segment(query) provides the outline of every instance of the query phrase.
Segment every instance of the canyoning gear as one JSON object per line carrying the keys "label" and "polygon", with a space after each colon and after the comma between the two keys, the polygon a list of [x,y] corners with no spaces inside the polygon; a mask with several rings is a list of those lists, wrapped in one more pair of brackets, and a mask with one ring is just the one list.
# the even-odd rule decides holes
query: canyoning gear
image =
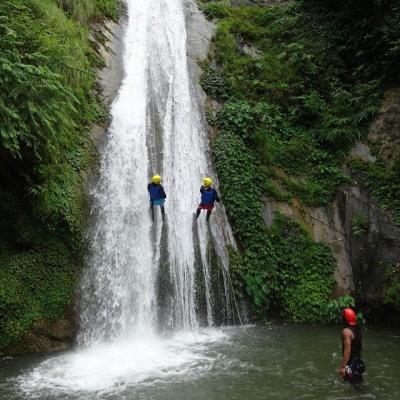
{"label": "canyoning gear", "polygon": [[213,206],[211,208],[207,208],[203,207],[203,208],[199,206],[199,207],[196,212],[195,217],[196,220],[200,215],[202,209],[203,209],[207,210],[206,217],[206,219],[207,223],[210,219],[211,213]]}
{"label": "canyoning gear", "polygon": [[[201,203],[200,203],[196,212],[196,219],[199,217],[201,210],[207,210],[206,222],[207,221],[209,221],[212,209],[214,208],[214,205],[215,201],[220,202],[220,199],[216,190],[210,186],[206,186],[204,185],[200,187],[201,199]],[[211,178],[207,178],[211,181],[212,182]],[[207,177],[203,180],[206,181]]]}
{"label": "canyoning gear", "polygon": [[213,182],[211,178],[209,177],[205,177],[203,180],[203,182],[204,186],[209,187],[207,186],[211,186],[212,182]]}
{"label": "canyoning gear", "polygon": [[350,308],[345,308],[342,313],[343,316],[348,325],[353,326],[355,326],[357,322],[356,319],[356,315],[354,311]]}
{"label": "canyoning gear", "polygon": [[161,213],[162,217],[162,220],[165,221],[165,209],[163,203],[164,205],[164,199],[158,199],[160,200],[155,200],[150,206],[150,208],[152,216],[152,220],[155,221],[155,215],[154,206],[160,206]]}
{"label": "canyoning gear", "polygon": [[167,198],[163,187],[161,184],[150,183],[149,185],[148,183],[148,190],[150,197],[150,202],[154,203],[154,201]]}
{"label": "canyoning gear", "polygon": [[[348,382],[356,385],[361,383],[363,378],[362,375],[365,370],[365,364],[361,358],[362,346],[362,339],[361,330],[359,326],[350,325],[349,322],[356,324],[355,315],[354,311],[350,309],[345,309],[352,311],[350,312],[343,313],[343,315],[346,320],[346,325],[344,329],[348,329],[352,332],[351,345],[349,358],[347,364],[345,368],[343,379]],[[344,340],[344,336],[342,333],[342,354],[344,354],[345,347]]]}
{"label": "canyoning gear", "polygon": [[198,209],[199,210],[210,210],[210,211],[214,208],[214,204],[199,204]]}
{"label": "canyoning gear", "polygon": [[157,175],[154,175],[152,178],[152,183],[156,184],[160,184],[161,180],[161,176]]}
{"label": "canyoning gear", "polygon": [[157,206],[164,206],[165,200],[164,198],[160,199],[157,199],[152,201],[152,205]]}
{"label": "canyoning gear", "polygon": [[350,363],[346,366],[345,371],[344,380],[347,381],[352,384],[355,385],[361,384],[363,379],[363,374],[365,371],[365,365],[361,358],[356,358],[348,362]]}
{"label": "canyoning gear", "polygon": [[165,221],[165,210],[164,206],[161,206],[161,210],[162,220]]}
{"label": "canyoning gear", "polygon": [[[351,361],[352,359],[359,358],[361,357],[362,347],[362,337],[360,329],[357,327],[355,327],[348,325],[345,328],[349,329],[353,334],[353,337],[351,341],[351,348],[349,360]],[[342,339],[342,354],[344,351],[344,347],[343,336]]]}
{"label": "canyoning gear", "polygon": [[201,194],[201,201],[200,205],[214,205],[215,201],[219,202],[220,200],[217,193],[216,189],[215,189],[210,186],[202,186],[200,190]]}
{"label": "canyoning gear", "polygon": [[[150,207],[153,221],[155,221],[154,205],[155,206],[160,206],[163,221],[165,221],[165,212],[164,205],[166,197],[166,195],[163,186],[159,183],[155,183],[153,182],[148,184],[148,191],[150,198]],[[160,177],[156,175],[157,176],[153,176],[152,181],[155,178],[160,181],[161,179]]]}

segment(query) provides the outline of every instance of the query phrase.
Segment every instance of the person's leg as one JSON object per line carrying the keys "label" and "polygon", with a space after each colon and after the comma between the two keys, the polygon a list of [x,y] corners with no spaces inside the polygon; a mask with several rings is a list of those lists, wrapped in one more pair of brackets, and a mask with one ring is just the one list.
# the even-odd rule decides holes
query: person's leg
{"label": "person's leg", "polygon": [[161,206],[161,208],[162,220],[165,221],[165,210],[164,206]]}
{"label": "person's leg", "polygon": [[198,208],[196,212],[195,218],[197,219],[200,215],[201,211],[201,208]]}
{"label": "person's leg", "polygon": [[152,217],[153,223],[155,219],[154,210],[154,206],[151,202],[150,208],[151,210]]}
{"label": "person's leg", "polygon": [[207,209],[206,221],[209,222],[211,213],[212,210],[210,208],[208,211]]}

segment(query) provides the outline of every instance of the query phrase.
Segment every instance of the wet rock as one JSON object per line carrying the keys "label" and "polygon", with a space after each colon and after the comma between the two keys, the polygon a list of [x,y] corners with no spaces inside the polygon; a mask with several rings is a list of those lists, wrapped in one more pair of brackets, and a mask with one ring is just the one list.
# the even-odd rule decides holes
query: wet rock
{"label": "wet rock", "polygon": [[[105,21],[101,27],[97,27],[98,30],[101,30],[106,40],[105,44],[97,42],[98,50],[104,61],[105,66],[97,71],[97,82],[100,88],[100,94],[103,104],[109,109],[118,92],[123,76],[123,36],[125,31],[127,20],[126,16],[122,15],[117,23],[110,21]],[[101,124],[94,124],[90,131],[90,136],[94,139],[98,146],[101,146],[110,121],[106,121]]]}
{"label": "wet rock", "polygon": [[338,195],[338,204],[341,214],[342,223],[345,233],[345,238],[352,269],[356,295],[359,301],[371,308],[378,308],[382,305],[387,287],[389,270],[400,261],[400,228],[395,226],[389,213],[379,207],[377,203],[365,188],[351,186],[341,190]]}
{"label": "wet rock", "polygon": [[255,59],[259,59],[262,55],[262,52],[260,51],[255,47],[249,44],[245,43],[241,45],[240,46],[240,50],[242,54],[247,55]]}
{"label": "wet rock", "polygon": [[207,96],[198,83],[201,75],[201,69],[199,65],[199,62],[207,59],[210,49],[211,40],[215,32],[216,27],[214,23],[206,19],[203,13],[199,10],[195,0],[188,0],[185,4],[187,39],[188,62],[189,70],[192,82],[192,88],[198,101],[199,107],[203,114],[204,119],[204,106]]}
{"label": "wet rock", "polygon": [[271,225],[276,211],[280,212],[286,216],[298,222],[307,229],[314,241],[326,243],[331,249],[333,255],[336,261],[336,267],[334,274],[336,282],[336,286],[334,296],[341,296],[347,294],[352,293],[354,289],[352,268],[351,267],[350,256],[347,249],[346,236],[340,211],[339,205],[337,200],[324,207],[308,207],[296,202],[289,204],[269,198],[264,198],[264,220],[267,225]]}
{"label": "wet rock", "polygon": [[122,16],[118,22],[108,21],[105,24],[103,31],[107,41],[104,45],[100,45],[100,51],[105,63],[105,67],[99,70],[97,76],[97,80],[101,87],[101,92],[104,103],[109,106],[116,96],[123,77],[123,37],[127,22],[127,16]]}
{"label": "wet rock", "polygon": [[186,10],[186,26],[188,38],[188,57],[194,60],[203,60],[207,58],[209,52],[211,40],[215,32],[216,27],[214,23],[206,19],[203,13],[199,10],[195,0],[190,0],[185,3]]}
{"label": "wet rock", "polygon": [[384,161],[389,168],[391,168],[396,160],[400,160],[400,88],[393,88],[386,91],[384,97],[382,105],[378,115],[370,127],[368,137],[368,141],[377,153],[378,157]]}
{"label": "wet rock", "polygon": [[371,152],[370,147],[366,144],[361,142],[357,142],[350,152],[351,156],[360,158],[365,161],[373,163],[376,162],[376,157],[371,154]]}
{"label": "wet rock", "polygon": [[43,318],[37,321],[31,329],[17,345],[9,347],[2,351],[2,355],[16,355],[25,353],[40,352],[54,352],[68,349],[72,346],[76,332],[76,327],[72,313],[70,315],[63,319],[52,321]]}
{"label": "wet rock", "polygon": [[368,308],[377,309],[382,306],[389,281],[390,270],[400,262],[400,228],[395,226],[389,213],[379,207],[374,198],[370,196],[366,188],[359,186],[348,186],[338,190],[336,197],[329,205],[322,207],[308,207],[295,202],[291,204],[284,203],[268,198],[264,199],[264,219],[267,225],[272,225],[274,213],[278,211],[306,227],[315,241],[325,243],[329,246],[336,261],[336,267],[334,274],[336,282],[335,297],[347,294],[355,295],[359,302]]}

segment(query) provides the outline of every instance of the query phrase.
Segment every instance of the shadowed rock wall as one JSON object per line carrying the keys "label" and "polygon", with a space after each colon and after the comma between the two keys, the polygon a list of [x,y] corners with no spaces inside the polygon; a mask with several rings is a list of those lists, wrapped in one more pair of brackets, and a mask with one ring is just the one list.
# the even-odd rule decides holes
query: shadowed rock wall
{"label": "shadowed rock wall", "polygon": [[[386,304],[385,296],[393,274],[400,273],[400,227],[394,223],[390,212],[381,208],[365,186],[352,177],[353,184],[339,189],[334,200],[326,206],[314,208],[305,206],[295,202],[291,204],[280,202],[270,198],[264,198],[264,219],[267,225],[272,224],[274,212],[279,211],[299,222],[308,229],[314,240],[326,243],[331,249],[337,263],[335,274],[336,283],[335,296],[352,294],[356,297],[358,304],[366,310],[374,313],[384,308],[392,308]],[[367,142],[357,144],[351,153],[351,157],[359,157],[368,162],[375,162],[378,156],[389,168],[400,152],[400,88],[387,90],[379,113],[371,124]],[[370,145],[374,150],[374,155],[371,154]]]}

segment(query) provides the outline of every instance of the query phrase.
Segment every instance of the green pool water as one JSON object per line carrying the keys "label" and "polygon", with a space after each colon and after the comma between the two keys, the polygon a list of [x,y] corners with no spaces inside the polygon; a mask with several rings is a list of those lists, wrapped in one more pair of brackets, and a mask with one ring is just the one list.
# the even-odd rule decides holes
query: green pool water
{"label": "green pool water", "polygon": [[358,389],[341,382],[337,374],[340,357],[340,326],[310,326],[290,324],[270,324],[263,326],[232,327],[201,331],[194,334],[179,335],[156,341],[148,340],[117,345],[111,350],[107,347],[86,353],[80,350],[54,355],[35,355],[3,359],[0,364],[0,400],[11,400],[35,398],[56,400],[69,399],[106,399],[181,400],[269,399],[273,400],[312,399],[342,400],[347,399],[366,399],[391,400],[400,399],[400,330],[370,327],[364,331],[364,358],[367,368],[363,385]]}

